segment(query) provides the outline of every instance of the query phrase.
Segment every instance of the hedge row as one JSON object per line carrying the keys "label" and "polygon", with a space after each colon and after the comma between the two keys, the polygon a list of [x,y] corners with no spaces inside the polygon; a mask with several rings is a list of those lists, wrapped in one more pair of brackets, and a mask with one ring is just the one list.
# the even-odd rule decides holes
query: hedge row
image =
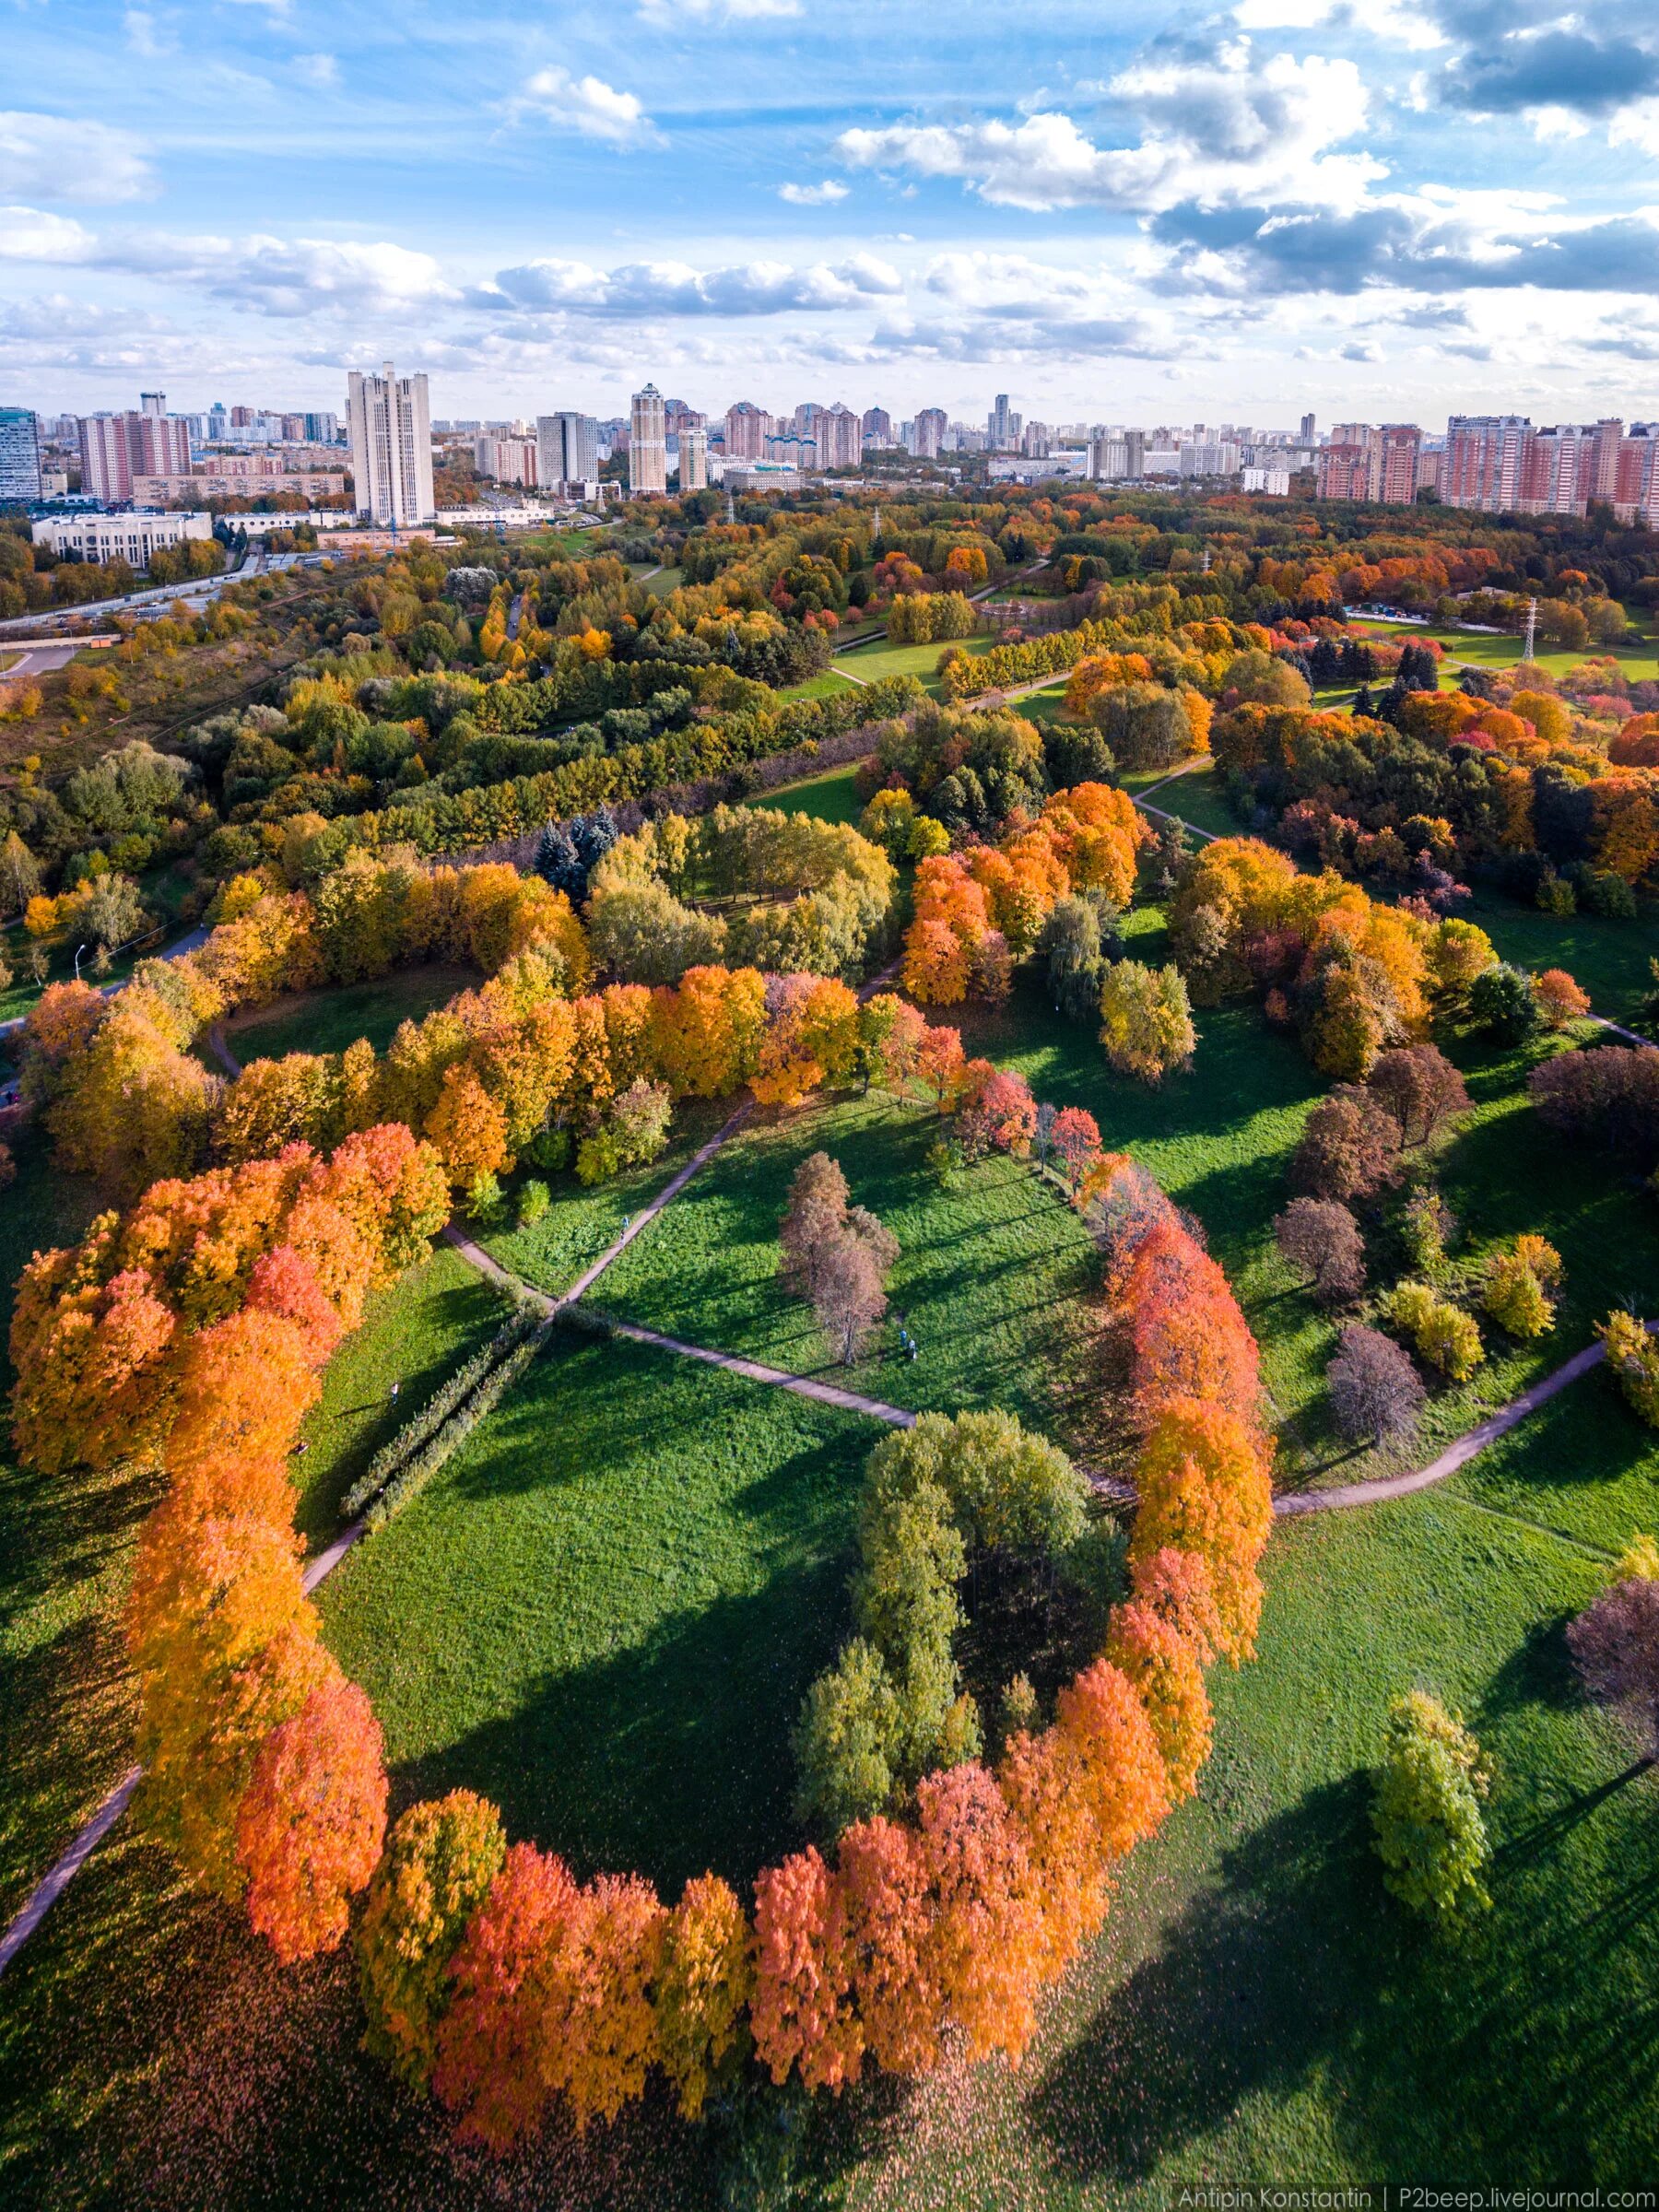
{"label": "hedge row", "polygon": [[493,1351],[512,1333],[517,1336],[485,1371],[472,1392],[389,1481],[365,1514],[367,1532],[375,1533],[414,1499],[496,1406],[534,1360],[551,1325],[550,1320],[527,1305],[487,1348]]}

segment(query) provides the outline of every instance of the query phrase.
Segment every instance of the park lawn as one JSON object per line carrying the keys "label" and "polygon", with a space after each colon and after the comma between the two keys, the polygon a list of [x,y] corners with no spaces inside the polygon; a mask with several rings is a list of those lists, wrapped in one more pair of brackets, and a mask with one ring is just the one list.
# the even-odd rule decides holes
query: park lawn
{"label": "park lawn", "polygon": [[[1354,625],[1356,634],[1398,644],[1409,638],[1426,638],[1441,645],[1448,662],[1467,662],[1481,667],[1502,669],[1520,664],[1523,640],[1518,634],[1486,634],[1425,625],[1420,627],[1398,625],[1367,630],[1362,625]],[[1628,680],[1653,680],[1659,676],[1659,658],[1652,649],[1592,645],[1583,650],[1543,649],[1536,653],[1535,664],[1555,677],[1563,677],[1586,660],[1613,654]],[[1458,677],[1456,668],[1442,671],[1442,687],[1449,674],[1453,688]]]}
{"label": "park lawn", "polygon": [[[795,1372],[814,1374],[913,1410],[1001,1406],[1062,1441],[1085,1362],[1087,1329],[1079,1301],[1094,1280],[1093,1251],[1077,1216],[1023,1164],[997,1155],[961,1170],[943,1191],[925,1162],[941,1127],[932,1109],[877,1092],[816,1103],[743,1131],[618,1260],[593,1294],[595,1306],[636,1323]],[[841,1162],[854,1202],[869,1208],[897,1235],[901,1252],[888,1279],[889,1311],[865,1356],[847,1370],[818,1330],[809,1304],[785,1288],[779,1276],[778,1226],[795,1167],[820,1148]],[[921,1347],[912,1362],[898,1344],[900,1317]]]}
{"label": "park lawn", "polygon": [[223,1025],[226,1041],[243,1065],[257,1058],[278,1058],[291,1053],[337,1053],[362,1038],[382,1053],[403,1019],[418,1020],[461,992],[478,987],[482,980],[477,970],[462,965],[441,964],[406,967],[377,979],[335,989],[288,994],[229,1018]]}
{"label": "park lawn", "polygon": [[[1217,1740],[1195,1797],[1125,1865],[1107,1931],[1041,2005],[1037,2040],[1020,2069],[954,2067],[911,2092],[878,2080],[817,2106],[803,2175],[866,2211],[1165,2212],[1172,2187],[1251,2173],[1306,2186],[1420,2175],[1449,2185],[1637,2182],[1659,2155],[1647,2024],[1659,1999],[1659,1930],[1651,1849],[1656,1784],[1621,1728],[1578,1700],[1560,1631],[1604,1579],[1599,1559],[1478,1499],[1468,1469],[1427,1494],[1277,1527],[1265,1561],[1267,1599],[1254,1663],[1211,1672]],[[182,1894],[165,1859],[124,1827],[94,1858],[0,1988],[0,2190],[66,2212],[137,2200],[165,2211],[295,2212],[320,2203],[475,2206],[481,2167],[365,2053],[350,1950],[285,1973],[224,1908]],[[1367,1783],[1390,1698],[1423,1686],[1461,1710],[1494,1759],[1492,1909],[1459,1945],[1431,1942],[1382,1889],[1367,1829]],[[718,2126],[681,2130],[656,2097],[577,2147],[555,2114],[542,2144],[487,2174],[496,2202],[578,2212],[694,2212],[787,2201],[735,2180]],[[653,1666],[650,1600],[681,1567],[654,1493],[641,1506],[638,1477],[624,1495],[630,1578],[618,1603],[643,1651],[575,1659],[577,1683],[599,1672],[594,1727],[561,1738],[578,1783],[606,1783],[604,1721],[618,1718],[629,1771],[617,1802],[641,1807],[635,1765],[678,1786],[733,1679],[723,1642],[673,1700],[625,1680]],[[742,1460],[753,1432],[725,1411],[760,1399],[803,1430],[799,1464],[815,1472],[828,1412],[757,1392],[713,1398],[692,1420],[667,1502],[711,1486],[718,1511],[687,1524],[687,1555],[716,1588],[704,1617],[724,1623],[724,1568],[745,1569],[747,1529],[725,1552],[743,1471],[711,1472],[723,1445]],[[1559,1426],[1529,1425],[1500,1447],[1518,1483],[1585,1468],[1585,1489],[1659,1483],[1654,1439],[1606,1407],[1592,1381],[1559,1400]],[[751,1663],[735,1695],[746,1723],[759,1691],[763,1726],[733,1735],[733,1761],[689,1800],[641,1808],[606,1863],[645,1865],[658,1830],[704,1841],[731,1818],[720,1797],[743,1794],[782,1687]],[[389,1550],[419,1513],[472,1546],[443,1493],[460,1463],[357,1559],[385,1586],[352,1602],[382,1607],[387,1665],[409,1632],[389,1608],[401,1586],[425,1635],[429,1585]],[[488,1491],[491,1524],[539,1560],[542,1529],[513,1511],[528,1495],[584,1563],[602,1555],[575,1508],[599,1483],[588,1463],[566,1482],[570,1513],[548,1487]],[[465,1641],[482,1632],[443,1568],[438,1621]],[[567,1353],[605,1386],[616,1362],[655,1356],[597,1344]],[[679,1365],[666,1413],[686,1419],[677,1377],[737,1394],[745,1386]],[[501,1416],[480,1437],[470,1479],[488,1483]],[[557,1840],[584,1871],[585,1833],[561,1814]],[[381,1714],[401,1726],[406,1693],[375,1683]],[[558,1382],[538,1366],[503,1416]],[[763,1507],[776,1508],[777,1457],[761,1452]],[[477,1544],[479,1588],[495,1590],[499,1561]],[[512,1622],[547,1618],[535,1583]],[[569,1456],[592,1434],[582,1390]],[[641,1451],[633,1420],[618,1449]]]}
{"label": "park lawn", "polygon": [[494,1333],[507,1315],[507,1302],[494,1285],[447,1243],[438,1243],[428,1260],[369,1297],[361,1326],[342,1344],[324,1373],[322,1396],[306,1418],[296,1471],[303,1478],[295,1522],[310,1548],[318,1548],[339,1531],[338,1501],[367,1465],[374,1452],[421,1409],[443,1382]]}
{"label": "park lawn", "polygon": [[739,1885],[799,1838],[789,1807],[794,1772],[787,1735],[809,1680],[830,1660],[848,1624],[847,1582],[862,1463],[883,1432],[879,1425],[645,1347],[559,1332],[512,1393],[418,1500],[346,1561],[318,1594],[327,1635],[347,1670],[371,1694],[386,1734],[398,1798],[476,1787],[501,1805],[510,1834],[559,1851],[582,1877],[601,1870],[645,1872],[669,1895],[710,1867]]}
{"label": "park lawn", "polygon": [[781,700],[791,700],[841,696],[857,688],[853,678],[838,670],[832,668],[816,675],[798,684],[782,688],[776,694]]}
{"label": "park lawn", "polygon": [[1659,941],[1653,907],[1644,905],[1633,922],[1610,921],[1582,912],[1565,919],[1554,916],[1485,888],[1457,908],[1458,913],[1483,927],[1503,959],[1535,972],[1552,967],[1565,968],[1591,996],[1594,1012],[1628,1023],[1656,987],[1650,963]]}
{"label": "park lawn", "polygon": [[680,587],[684,580],[682,568],[677,567],[664,567],[654,574],[647,574],[643,579],[648,594],[654,597],[665,597]]}
{"label": "park lawn", "polygon": [[791,815],[806,815],[828,822],[856,826],[865,806],[856,790],[857,763],[826,771],[814,777],[782,786],[765,794],[763,804]]}
{"label": "park lawn", "polygon": [[[468,1224],[469,1230],[501,1265],[544,1292],[560,1296],[615,1241],[630,1217],[641,1211],[730,1115],[734,1101],[688,1099],[677,1103],[668,1149],[657,1159],[594,1186],[583,1186],[571,1171],[546,1178],[552,1200],[549,1210],[532,1228]],[[515,1208],[518,1192],[533,1174],[527,1171],[509,1194],[509,1206]]]}
{"label": "park lawn", "polygon": [[1212,766],[1188,770],[1158,789],[1142,787],[1148,803],[1214,836],[1235,837],[1246,834],[1229,806],[1223,776]]}
{"label": "park lawn", "polygon": [[881,644],[860,649],[848,665],[860,677],[871,683],[897,675],[916,675],[931,693],[937,696],[935,674],[938,659],[948,644],[955,644],[972,658],[991,650],[998,641],[992,633],[975,633],[960,640],[915,644]]}

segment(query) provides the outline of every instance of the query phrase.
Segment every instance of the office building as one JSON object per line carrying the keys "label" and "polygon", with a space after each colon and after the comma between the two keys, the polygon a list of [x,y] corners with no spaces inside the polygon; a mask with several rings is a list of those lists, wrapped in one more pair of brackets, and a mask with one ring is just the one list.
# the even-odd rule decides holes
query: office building
{"label": "office building", "polygon": [[30,504],[42,497],[38,424],[32,409],[0,408],[0,506]]}
{"label": "office building", "polygon": [[629,490],[635,495],[662,494],[666,490],[666,455],[664,400],[653,384],[650,383],[632,396],[629,443]]}
{"label": "office building", "polygon": [[596,419],[571,410],[536,418],[537,481],[543,489],[557,489],[559,486],[595,481],[598,476],[599,427]]}
{"label": "office building", "polygon": [[157,547],[172,546],[183,540],[205,540],[212,536],[211,518],[205,512],[166,513],[110,513],[87,512],[37,521],[32,527],[33,543],[50,545],[58,555],[72,553],[91,563],[124,559],[135,571],[146,570]]}
{"label": "office building", "polygon": [[1314,444],[1316,437],[1316,415],[1310,411],[1302,416],[1300,428],[1299,443],[1303,447],[1311,447]]}
{"label": "office building", "polygon": [[397,528],[431,522],[435,512],[428,382],[425,373],[399,378],[389,361],[378,376],[349,372],[347,411],[358,512],[375,523]]}
{"label": "office building", "polygon": [[708,486],[708,436],[706,429],[700,425],[688,426],[683,419],[678,435],[678,488],[683,493],[704,488]]}

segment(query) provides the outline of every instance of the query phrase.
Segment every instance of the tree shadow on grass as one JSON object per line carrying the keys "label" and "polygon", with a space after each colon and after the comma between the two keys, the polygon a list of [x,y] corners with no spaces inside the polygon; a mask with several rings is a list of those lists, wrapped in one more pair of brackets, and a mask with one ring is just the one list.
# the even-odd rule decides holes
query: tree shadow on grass
{"label": "tree shadow on grass", "polygon": [[1078,2041],[1051,2067],[1030,2099],[1030,2112],[1059,2167],[1078,2183],[1124,2185],[1144,2179],[1184,2147],[1221,2124],[1244,2099],[1260,2091],[1287,2093],[1341,2040],[1357,1977],[1342,1939],[1352,1931],[1366,1831],[1364,1779],[1359,1776],[1314,1791],[1226,1853],[1220,1885],[1198,1895],[1167,1931],[1157,1950],[1129,1971]]}
{"label": "tree shadow on grass", "polygon": [[776,1574],[759,1594],[724,1598],[663,1620],[637,1645],[536,1679],[515,1712],[465,1734],[442,1751],[396,1769],[399,1799],[436,1795],[457,1786],[478,1790],[500,1805],[509,1833],[558,1852],[579,1876],[632,1869],[651,1876],[671,1900],[688,1878],[712,1868],[743,1890],[759,1867],[801,1841],[790,1810],[794,1774],[788,1735],[810,1679],[831,1661],[849,1625],[845,1559],[834,1559]]}

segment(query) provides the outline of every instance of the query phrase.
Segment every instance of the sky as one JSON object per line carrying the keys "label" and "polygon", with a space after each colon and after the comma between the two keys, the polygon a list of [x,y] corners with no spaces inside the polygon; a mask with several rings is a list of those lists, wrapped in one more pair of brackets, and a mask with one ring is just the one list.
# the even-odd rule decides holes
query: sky
{"label": "sky", "polygon": [[1574,13],[1527,0],[1242,0],[1220,9],[993,0],[615,0],[508,11],[429,0],[1,1],[0,401],[86,412],[161,388],[175,410],[225,403],[342,408],[347,369],[428,371],[434,418],[622,411],[641,382],[714,412],[746,397],[778,413],[806,399],[980,419],[999,390],[1030,420],[1295,425],[1299,418],[1443,421],[1448,412],[1523,411],[1538,420],[1659,418],[1659,12],[1650,0],[1596,0]]}

